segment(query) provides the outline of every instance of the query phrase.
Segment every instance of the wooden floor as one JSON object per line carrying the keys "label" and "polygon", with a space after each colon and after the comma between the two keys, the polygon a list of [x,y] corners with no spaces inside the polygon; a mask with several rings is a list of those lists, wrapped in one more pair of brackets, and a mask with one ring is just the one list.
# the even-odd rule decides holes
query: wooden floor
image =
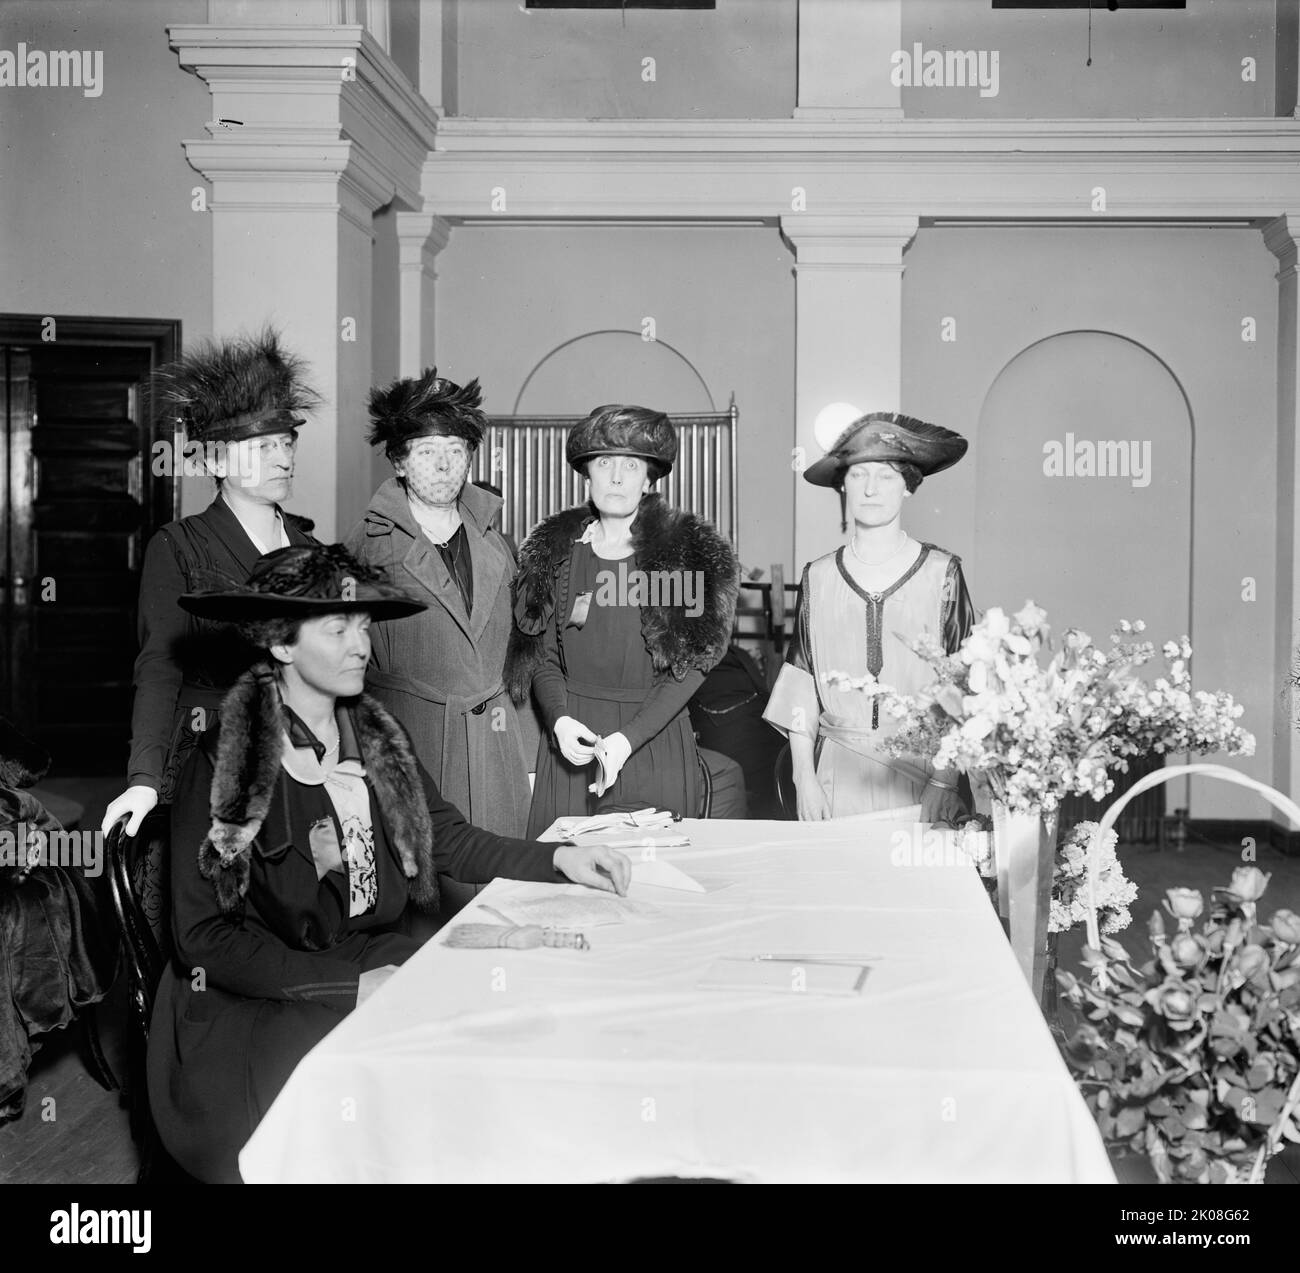
{"label": "wooden floor", "polygon": [[[91,1077],[79,1047],[79,1031],[75,1028],[46,1036],[30,1071],[26,1110],[21,1119],[0,1127],[0,1183],[130,1183],[135,1181],[139,1163],[126,1111],[117,1092],[101,1089]],[[1126,870],[1140,889],[1132,928],[1122,937],[1135,953],[1143,947],[1146,917],[1158,904],[1165,888],[1177,885],[1203,889],[1227,883],[1240,858],[1238,847],[1191,843],[1183,852],[1131,846],[1120,850]],[[1300,912],[1300,860],[1261,847],[1258,865],[1273,877],[1261,909],[1265,915],[1284,906]],[[111,1067],[120,1075],[123,1071],[126,1000],[121,983],[97,1011],[103,1046]],[[97,825],[106,801],[116,794],[113,781],[67,782],[63,784],[43,784],[75,792],[88,809],[84,825]],[[1300,1184],[1300,1146],[1291,1145],[1270,1163],[1266,1184]],[[1120,1184],[1154,1183],[1154,1175],[1144,1159],[1124,1159],[1114,1163]],[[1061,943],[1061,967],[1076,969],[1082,935],[1073,932]]]}
{"label": "wooden floor", "polygon": [[[80,1026],[41,1037],[41,1047],[30,1068],[25,1113],[17,1120],[0,1127],[0,1183],[95,1184],[134,1183],[139,1160],[131,1137],[127,1113],[117,1091],[105,1091],[91,1076],[80,1050]],[[97,1008],[103,1046],[111,1067],[119,1077],[123,1069],[122,1024],[125,1006],[120,986]]]}

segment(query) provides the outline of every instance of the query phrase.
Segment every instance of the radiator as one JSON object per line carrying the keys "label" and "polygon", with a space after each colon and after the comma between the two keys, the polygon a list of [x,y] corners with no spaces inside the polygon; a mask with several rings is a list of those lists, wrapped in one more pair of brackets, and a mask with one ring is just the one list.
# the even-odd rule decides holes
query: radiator
{"label": "radiator", "polygon": [[[519,544],[544,517],[582,502],[585,482],[565,461],[565,445],[569,430],[582,416],[489,416],[487,432],[472,464],[471,479],[500,486],[504,502],[501,529]],[[708,519],[736,546],[738,535],[736,432],[738,411],[733,400],[728,412],[699,415],[670,415],[680,443],[674,470],[655,487],[670,505]]]}
{"label": "radiator", "polygon": [[[1112,772],[1115,782],[1115,789],[1101,802],[1085,797],[1069,797],[1061,803],[1058,825],[1058,843],[1062,842],[1072,827],[1083,821],[1099,821],[1106,809],[1132,787],[1140,779],[1164,766],[1164,755],[1153,754],[1149,756],[1130,758],[1128,771],[1123,773]],[[1162,842],[1162,830],[1165,813],[1165,786],[1161,785],[1142,793],[1125,807],[1114,827],[1120,843],[1139,843],[1146,844]]]}

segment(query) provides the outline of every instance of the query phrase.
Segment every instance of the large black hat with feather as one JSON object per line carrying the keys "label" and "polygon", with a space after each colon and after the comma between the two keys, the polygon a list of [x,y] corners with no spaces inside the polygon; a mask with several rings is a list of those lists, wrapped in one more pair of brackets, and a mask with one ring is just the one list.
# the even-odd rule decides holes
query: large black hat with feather
{"label": "large black hat with feather", "polygon": [[481,443],[487,420],[481,409],[481,391],[477,377],[463,386],[438,376],[436,367],[430,367],[419,377],[398,379],[386,388],[373,388],[369,400],[371,427],[368,440],[373,445],[382,445],[390,460],[401,458],[411,440],[417,437],[439,435],[461,438],[474,449]]}
{"label": "large black hat with feather", "polygon": [[388,581],[382,572],[352,555],[342,544],[326,545],[297,545],[276,550],[259,558],[245,585],[179,596],[179,604],[184,610],[201,617],[233,624],[275,618],[304,619],[365,610],[376,621],[400,618],[425,610],[427,606]]}
{"label": "large black hat with feather", "polygon": [[306,364],[281,348],[278,332],[268,327],[256,336],[203,342],[182,358],[157,370],[152,381],[152,394],[160,406],[181,418],[188,440],[229,442],[290,431],[305,423],[304,413],[319,405],[321,398],[305,383]]}

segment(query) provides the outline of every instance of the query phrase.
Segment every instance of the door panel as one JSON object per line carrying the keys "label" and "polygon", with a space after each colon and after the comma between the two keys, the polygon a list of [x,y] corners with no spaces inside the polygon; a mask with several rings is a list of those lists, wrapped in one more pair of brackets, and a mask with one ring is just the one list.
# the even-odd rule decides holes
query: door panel
{"label": "door panel", "polygon": [[3,521],[5,564],[2,613],[6,640],[0,709],[51,750],[58,774],[123,771],[129,744],[132,669],[136,652],[135,611],[143,546],[152,531],[175,514],[173,481],[149,475],[150,448],[159,431],[148,412],[144,387],[153,369],[179,352],[179,324],[154,320],[59,319],[57,341],[43,342],[38,320],[0,316],[0,351],[4,354],[6,498]]}

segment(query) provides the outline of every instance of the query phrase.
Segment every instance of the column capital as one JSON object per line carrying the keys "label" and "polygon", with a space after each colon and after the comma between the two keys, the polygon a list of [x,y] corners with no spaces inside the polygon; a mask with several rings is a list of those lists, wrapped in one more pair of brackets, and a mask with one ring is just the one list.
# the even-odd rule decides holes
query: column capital
{"label": "column capital", "polygon": [[447,220],[433,213],[422,211],[397,211],[396,216],[396,230],[399,246],[399,265],[401,269],[418,268],[432,274],[436,257],[446,246],[450,238],[451,226]]}
{"label": "column capital", "polygon": [[919,225],[919,217],[862,215],[858,216],[833,215],[829,216],[796,213],[783,215],[780,220],[782,234],[794,250],[797,270],[822,268],[845,269],[901,269],[903,253],[915,236]]}
{"label": "column capital", "polygon": [[1265,246],[1279,259],[1279,267],[1277,278],[1294,277],[1297,271],[1298,257],[1297,246],[1300,239],[1300,210],[1280,215],[1267,222],[1263,227],[1262,233]]}
{"label": "column capital", "polygon": [[436,141],[437,115],[406,79],[372,36],[360,25],[296,26],[173,25],[167,30],[182,67],[197,74],[210,88],[214,110],[205,139],[183,142],[189,162],[208,179],[261,184],[268,203],[275,200],[266,180],[277,172],[302,195],[302,183],[345,177],[355,197],[368,202],[372,211],[395,197],[411,206],[419,206],[422,167]]}

